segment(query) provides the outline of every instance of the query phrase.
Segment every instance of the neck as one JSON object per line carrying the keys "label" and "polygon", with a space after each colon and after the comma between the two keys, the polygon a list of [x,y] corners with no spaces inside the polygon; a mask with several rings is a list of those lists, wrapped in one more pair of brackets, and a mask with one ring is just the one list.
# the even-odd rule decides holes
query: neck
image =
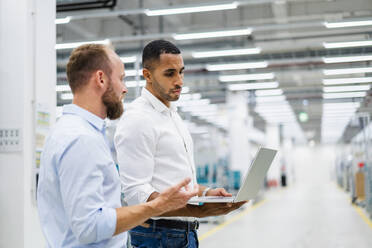
{"label": "neck", "polygon": [[153,90],[153,88],[148,85],[147,84],[145,88],[153,95],[165,105],[169,108],[170,108],[170,102],[161,98],[159,94],[157,94],[157,92]]}
{"label": "neck", "polygon": [[91,99],[97,99],[98,96],[90,96],[78,94],[75,94],[73,99],[72,103],[90,112],[103,119],[105,119],[107,116],[106,108],[103,104],[102,102],[93,100]]}

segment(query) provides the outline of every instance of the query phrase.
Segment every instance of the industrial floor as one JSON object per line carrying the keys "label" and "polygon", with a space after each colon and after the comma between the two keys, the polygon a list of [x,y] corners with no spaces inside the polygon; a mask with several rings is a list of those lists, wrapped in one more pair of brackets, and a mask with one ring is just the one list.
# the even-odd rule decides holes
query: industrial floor
{"label": "industrial floor", "polygon": [[[266,192],[260,201],[253,205],[249,205],[222,218],[209,219],[219,221],[219,223],[202,223],[198,233],[201,248],[231,247],[281,248],[372,248],[372,222],[367,218],[367,214],[361,209],[350,204],[350,196],[338,187],[330,175],[332,174],[328,167],[322,165],[323,160],[318,163],[306,164],[302,163],[301,167],[296,171],[297,179],[289,187],[272,189]],[[311,154],[303,154],[301,161],[315,161],[306,159],[306,155],[311,156]]]}

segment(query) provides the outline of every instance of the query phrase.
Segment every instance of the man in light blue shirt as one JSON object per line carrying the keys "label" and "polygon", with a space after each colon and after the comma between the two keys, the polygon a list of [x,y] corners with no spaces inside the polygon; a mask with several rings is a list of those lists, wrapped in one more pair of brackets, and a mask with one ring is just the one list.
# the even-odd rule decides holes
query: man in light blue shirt
{"label": "man in light blue shirt", "polygon": [[120,203],[121,187],[118,171],[112,158],[105,134],[105,118],[116,119],[120,117],[123,112],[122,100],[127,90],[123,82],[125,74],[123,64],[117,54],[109,48],[102,45],[91,44],[79,47],[72,52],[67,67],[67,73],[69,84],[74,95],[73,104],[64,106],[63,114],[47,138],[42,155],[41,161],[38,190],[38,208],[41,224],[48,247],[125,247],[127,236],[126,231],[142,223],[151,216],[158,216],[166,212],[185,206],[189,198],[197,194],[197,189],[184,189],[191,179],[186,179],[182,182],[164,191],[156,200],[143,204],[123,208]]}

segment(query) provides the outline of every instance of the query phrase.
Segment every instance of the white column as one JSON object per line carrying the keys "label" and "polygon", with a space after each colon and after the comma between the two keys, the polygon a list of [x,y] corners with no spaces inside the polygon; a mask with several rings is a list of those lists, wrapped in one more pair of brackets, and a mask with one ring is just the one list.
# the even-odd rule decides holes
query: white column
{"label": "white column", "polygon": [[266,126],[266,146],[269,148],[276,149],[279,151],[274,160],[268,172],[267,176],[268,180],[275,180],[279,183],[280,175],[280,170],[281,152],[279,148],[280,148],[280,133],[279,124],[269,123]]}
{"label": "white column", "polygon": [[252,121],[249,121],[249,116],[247,100],[247,92],[229,92],[227,96],[227,101],[229,116],[229,140],[230,162],[230,168],[233,170],[240,170],[242,174],[246,171],[250,163],[250,148],[248,139],[248,135],[249,125]]}
{"label": "white column", "polygon": [[20,138],[21,144],[20,148],[12,152],[4,151],[0,152],[0,247],[44,247],[44,239],[40,227],[35,200],[35,181],[34,176],[36,139],[35,134],[35,105],[40,104],[48,110],[50,115],[50,124],[54,123],[55,115],[56,97],[55,92],[56,76],[55,41],[55,0],[50,1],[34,0],[20,0],[16,1],[0,1],[0,73],[2,77],[0,85],[0,129],[18,128],[21,134]]}

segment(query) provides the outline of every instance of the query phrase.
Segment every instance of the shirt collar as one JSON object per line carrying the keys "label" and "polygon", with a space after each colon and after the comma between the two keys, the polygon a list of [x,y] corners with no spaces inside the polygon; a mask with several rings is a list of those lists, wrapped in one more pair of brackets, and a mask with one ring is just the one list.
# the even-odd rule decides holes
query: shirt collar
{"label": "shirt collar", "polygon": [[74,104],[68,104],[63,107],[63,114],[72,114],[77,115],[83,118],[84,119],[97,129],[101,131],[105,129],[105,120],[92,113]]}
{"label": "shirt collar", "polygon": [[148,100],[155,109],[156,110],[159,112],[169,111],[176,112],[177,110],[177,106],[172,101],[170,104],[170,109],[149,91],[144,87],[142,89],[141,96]]}

